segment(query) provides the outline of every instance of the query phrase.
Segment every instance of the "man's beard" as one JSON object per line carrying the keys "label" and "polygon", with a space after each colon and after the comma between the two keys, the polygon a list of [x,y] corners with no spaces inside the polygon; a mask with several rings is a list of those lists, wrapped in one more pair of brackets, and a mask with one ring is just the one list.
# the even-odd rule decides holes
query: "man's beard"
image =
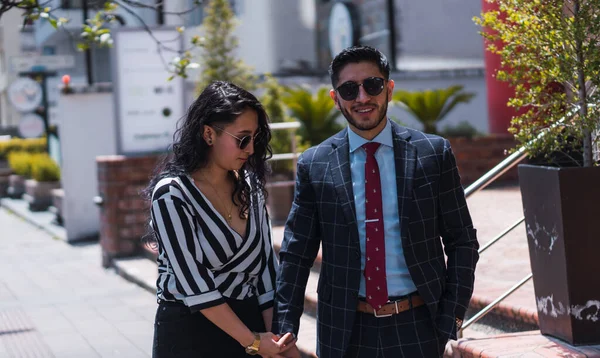
{"label": "man's beard", "polygon": [[380,106],[375,107],[375,110],[380,110],[380,118],[374,124],[370,125],[367,123],[360,123],[354,119],[349,111],[345,107],[340,107],[341,112],[348,122],[352,126],[362,131],[368,131],[373,129],[380,125],[381,122],[385,119],[387,115],[388,101],[388,96],[386,92],[386,98],[384,104]]}

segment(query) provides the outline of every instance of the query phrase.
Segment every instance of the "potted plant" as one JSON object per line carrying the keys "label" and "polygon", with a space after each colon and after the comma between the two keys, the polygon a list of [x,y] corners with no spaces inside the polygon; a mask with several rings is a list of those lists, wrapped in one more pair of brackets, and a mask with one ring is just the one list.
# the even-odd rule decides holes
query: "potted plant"
{"label": "potted plant", "polygon": [[337,121],[340,113],[335,107],[334,103],[329,95],[329,89],[324,86],[318,88],[314,95],[308,86],[296,86],[291,88],[287,88],[282,100],[289,110],[291,116],[300,122],[301,126],[298,133],[309,147],[317,145],[342,129],[344,125]]}
{"label": "potted plant", "polygon": [[13,173],[9,177],[9,185],[7,191],[8,196],[12,198],[19,198],[25,193],[25,180],[31,176],[31,154],[24,152],[11,152],[8,157],[9,165]]}
{"label": "potted plant", "polygon": [[60,169],[56,162],[46,154],[38,154],[33,156],[31,164],[31,173],[32,179],[25,180],[25,200],[29,202],[29,209],[32,211],[42,211],[47,210],[52,203],[52,198],[51,191],[60,187]]}
{"label": "potted plant", "polygon": [[463,91],[463,86],[459,85],[455,85],[447,88],[419,91],[394,90],[393,99],[393,103],[409,113],[423,125],[423,131],[427,133],[438,134],[438,130],[437,126],[455,106],[461,103],[468,103],[476,94]]}
{"label": "potted plant", "polygon": [[[272,160],[270,166],[272,171],[269,176],[267,185],[268,195],[267,201],[269,206],[271,220],[276,225],[284,223],[291,209],[293,198],[294,185],[289,183],[294,183],[294,160]],[[285,88],[277,82],[275,78],[268,74],[265,77],[265,81],[261,86],[266,90],[261,97],[261,101],[269,117],[271,123],[290,122],[294,120],[286,113],[286,109],[283,103],[282,98],[285,92]],[[295,131],[289,130],[272,130],[270,145],[274,154],[284,154],[293,152],[292,140],[292,136],[295,136],[297,145],[295,151],[300,152],[304,150],[306,146],[298,145],[302,140],[300,136],[296,135]]]}
{"label": "potted plant", "polygon": [[[597,0],[555,0],[551,1],[487,0],[498,5],[499,11],[487,11],[474,21],[486,29],[482,34],[488,40],[486,49],[500,55],[505,68],[498,69],[497,78],[506,81],[514,87],[515,93],[508,104],[521,111],[513,119],[510,131],[531,156],[533,164],[519,165],[519,175],[540,329],[542,333],[554,336],[575,345],[600,344],[600,279],[595,273],[600,271],[600,239],[597,205],[600,201],[600,170],[593,149],[597,145],[600,116],[599,98],[600,70],[600,8]],[[503,46],[495,46],[501,39]]]}
{"label": "potted plant", "polygon": [[9,141],[0,141],[0,198],[7,195],[7,191],[9,184],[9,177],[11,173],[12,175],[12,170],[8,163],[7,154],[7,150]]}

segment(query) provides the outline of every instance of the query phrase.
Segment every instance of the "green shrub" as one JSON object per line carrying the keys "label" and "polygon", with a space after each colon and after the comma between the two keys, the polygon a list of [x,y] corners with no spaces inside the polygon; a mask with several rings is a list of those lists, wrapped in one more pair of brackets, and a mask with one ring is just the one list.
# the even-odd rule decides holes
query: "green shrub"
{"label": "green shrub", "polygon": [[60,180],[60,168],[56,162],[50,157],[46,154],[37,154],[32,157],[31,166],[31,172],[32,178],[39,182],[51,182]]}
{"label": "green shrub", "polygon": [[452,126],[445,126],[443,130],[439,133],[444,137],[464,137],[470,139],[477,136],[481,136],[481,133],[467,121],[462,121],[456,125]]}
{"label": "green shrub", "polygon": [[438,130],[437,126],[455,106],[461,103],[468,103],[476,94],[463,91],[463,86],[459,85],[455,85],[447,88],[442,88],[430,90],[416,91],[396,90],[393,96],[393,103],[410,114],[416,119],[423,124],[423,131],[427,133],[438,134]]}
{"label": "green shrub", "polygon": [[344,125],[337,122],[337,118],[340,114],[329,94],[329,88],[324,86],[320,87],[314,95],[309,86],[297,86],[286,89],[283,101],[289,110],[292,117],[298,120],[302,125],[298,132],[308,147],[317,145],[344,128]]}
{"label": "green shrub", "polygon": [[[285,89],[271,74],[266,74],[264,83],[260,86],[266,90],[261,97],[261,102],[269,117],[271,123],[291,122],[295,121],[287,115],[285,106],[282,99],[285,94]],[[270,145],[274,154],[291,153],[292,149],[291,130],[272,130]],[[294,168],[293,160],[282,160],[276,161],[274,160],[269,163],[274,173],[291,173]],[[308,148],[308,145],[302,143],[302,139],[299,135],[295,135],[296,143],[296,152],[301,152]]]}
{"label": "green shrub", "polygon": [[9,165],[15,174],[23,176],[28,178],[31,177],[31,168],[32,160],[34,155],[29,153],[23,152],[13,152],[8,155],[8,159]]}
{"label": "green shrub", "polygon": [[46,151],[46,137],[42,138],[30,138],[26,139],[18,138],[14,138],[7,141],[0,141],[0,159],[8,158],[9,154],[15,152],[41,153]]}

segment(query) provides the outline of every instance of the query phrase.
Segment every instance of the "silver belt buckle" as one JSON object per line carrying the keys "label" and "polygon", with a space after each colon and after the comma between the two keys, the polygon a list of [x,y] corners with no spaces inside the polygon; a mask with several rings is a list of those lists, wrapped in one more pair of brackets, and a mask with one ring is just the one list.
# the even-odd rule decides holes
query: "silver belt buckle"
{"label": "silver belt buckle", "polygon": [[[379,315],[378,316],[377,311],[374,307],[374,312],[373,312],[375,317],[377,318],[381,318],[388,317],[392,316],[394,313],[385,315]],[[399,312],[398,305],[398,301],[396,301],[394,302],[395,306],[395,314],[398,314]]]}

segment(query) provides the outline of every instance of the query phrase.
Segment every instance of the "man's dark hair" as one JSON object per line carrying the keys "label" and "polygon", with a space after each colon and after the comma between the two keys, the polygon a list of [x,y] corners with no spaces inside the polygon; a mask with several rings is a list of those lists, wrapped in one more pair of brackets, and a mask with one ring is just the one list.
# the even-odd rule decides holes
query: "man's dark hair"
{"label": "man's dark hair", "polygon": [[338,84],[340,71],[349,63],[370,62],[376,65],[387,81],[389,79],[390,67],[389,63],[385,55],[375,48],[368,46],[354,46],[345,49],[335,56],[329,67],[329,72],[331,79],[332,85],[335,89]]}

